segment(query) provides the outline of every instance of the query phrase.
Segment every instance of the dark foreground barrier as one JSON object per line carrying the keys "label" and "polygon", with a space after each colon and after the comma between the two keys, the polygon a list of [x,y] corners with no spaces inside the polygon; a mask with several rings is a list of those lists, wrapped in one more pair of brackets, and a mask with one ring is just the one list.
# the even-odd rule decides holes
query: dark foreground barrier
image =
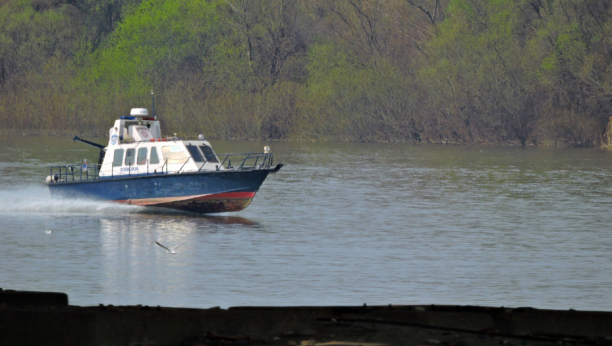
{"label": "dark foreground barrier", "polygon": [[[328,307],[250,307],[195,309],[140,306],[103,306],[87,307],[69,306],[60,302],[56,293],[0,291],[0,345],[208,345],[340,346],[425,345],[468,346],[493,345],[519,346],[588,345],[612,346],[612,312],[542,310],[530,308],[503,308],[464,306],[392,306]],[[33,297],[32,304],[24,303],[24,297]],[[21,298],[15,299],[17,293],[23,293]]]}
{"label": "dark foreground barrier", "polygon": [[68,306],[68,297],[66,293],[44,292],[24,291],[6,290],[2,290],[0,287],[0,305],[17,307],[34,306]]}

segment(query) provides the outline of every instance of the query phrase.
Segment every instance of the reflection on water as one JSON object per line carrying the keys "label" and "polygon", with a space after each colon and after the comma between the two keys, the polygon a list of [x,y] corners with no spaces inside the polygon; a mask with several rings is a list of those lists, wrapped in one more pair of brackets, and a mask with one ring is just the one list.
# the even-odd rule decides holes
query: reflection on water
{"label": "reflection on water", "polygon": [[[224,240],[228,232],[257,232],[257,223],[243,217],[231,216],[193,216],[149,213],[117,218],[100,218],[100,240],[103,256],[100,269],[103,280],[100,281],[101,289],[113,296],[121,294],[120,302],[127,304],[138,301],[146,304],[157,300],[161,297],[169,296],[171,302],[177,299],[173,296],[177,290],[188,292],[193,296],[181,297],[186,303],[166,303],[166,305],[198,305],[196,301],[192,301],[199,293],[201,283],[210,280],[209,272],[215,273],[214,267],[211,263],[221,257],[215,254],[226,247]],[[185,243],[176,250],[178,254],[169,254],[155,242],[171,247]],[[118,292],[116,288],[121,288],[124,292]]]}
{"label": "reflection on water", "polygon": [[[399,144],[213,142],[217,152],[244,152],[270,145],[278,161],[287,165],[265,183],[249,207],[240,213],[204,216],[174,211],[78,200],[51,200],[44,184],[45,166],[61,163],[76,163],[97,157],[94,148],[55,139],[0,137],[0,143],[6,150],[0,153],[0,287],[68,292],[71,304],[138,304],[199,307],[249,305],[444,304],[467,304],[612,310],[609,297],[612,292],[612,212],[612,153],[596,150],[497,147],[414,146]],[[173,255],[156,245],[155,241],[171,246],[186,242]],[[52,235],[45,234],[44,229],[55,229]]]}

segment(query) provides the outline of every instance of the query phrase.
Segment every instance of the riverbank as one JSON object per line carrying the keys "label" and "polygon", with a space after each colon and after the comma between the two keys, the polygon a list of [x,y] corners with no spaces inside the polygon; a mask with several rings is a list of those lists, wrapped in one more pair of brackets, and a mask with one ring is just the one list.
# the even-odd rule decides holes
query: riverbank
{"label": "riverbank", "polygon": [[[482,145],[486,146],[527,147],[562,148],[581,148],[604,149],[612,149],[612,142],[608,142],[608,136],[604,137],[605,141],[600,144],[596,145],[592,143],[588,144],[581,144],[550,140],[544,140],[537,142],[530,142],[523,144],[518,141],[509,141],[503,142],[485,141],[465,142],[444,140],[436,141],[427,140],[421,141],[406,139],[408,140],[373,140],[369,141],[359,140],[326,140],[304,139],[294,139],[290,138],[282,139],[272,139],[274,138],[262,139],[252,138],[214,137],[206,136],[207,140],[220,141],[237,141],[260,142],[293,143],[367,143],[372,144],[395,143],[413,145],[438,145],[461,146],[475,146]],[[54,131],[42,132],[28,132],[5,130],[0,129],[0,136],[11,138],[22,137],[41,137],[71,139],[75,136],[75,131],[66,131],[58,132]],[[88,139],[103,144],[108,141],[107,134],[92,133],[76,134],[80,137]],[[182,134],[178,137],[191,138],[196,138],[197,134]]]}
{"label": "riverbank", "polygon": [[382,345],[445,345],[452,346],[525,345],[544,346],[568,344],[575,345],[612,345],[612,312],[544,310],[530,308],[424,305],[351,306],[271,307],[243,307],[199,309],[152,306],[122,306],[104,305],[85,307],[68,305],[68,296],[61,293],[0,291],[0,345],[245,345],[308,346],[353,345],[373,346]]}

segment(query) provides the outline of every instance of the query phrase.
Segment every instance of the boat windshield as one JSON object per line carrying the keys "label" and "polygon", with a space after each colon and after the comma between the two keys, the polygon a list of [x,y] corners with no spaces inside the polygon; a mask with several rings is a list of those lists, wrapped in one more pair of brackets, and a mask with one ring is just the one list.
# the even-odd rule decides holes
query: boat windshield
{"label": "boat windshield", "polygon": [[208,162],[217,163],[219,162],[214,152],[211,147],[205,145],[201,145],[200,148],[204,154],[205,157]]}
{"label": "boat windshield", "polygon": [[195,162],[204,162],[203,156],[202,155],[198,149],[197,146],[188,145],[186,146],[192,157]]}

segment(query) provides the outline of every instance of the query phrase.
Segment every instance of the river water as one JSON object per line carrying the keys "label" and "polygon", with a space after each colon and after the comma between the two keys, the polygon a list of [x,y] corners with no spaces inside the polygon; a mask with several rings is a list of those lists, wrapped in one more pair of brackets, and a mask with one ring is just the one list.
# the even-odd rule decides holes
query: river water
{"label": "river water", "polygon": [[[242,212],[206,216],[87,201],[51,199],[44,181],[50,165],[98,161],[96,149],[64,138],[0,136],[0,288],[66,292],[72,305],[149,305],[202,307],[312,305],[445,304],[501,306],[612,311],[612,153],[604,150],[521,147],[219,141],[211,142],[218,153],[260,151],[264,145],[270,145],[277,161],[286,165],[264,183],[250,206]],[[167,253],[154,242],[170,245],[184,243],[175,255]]]}

